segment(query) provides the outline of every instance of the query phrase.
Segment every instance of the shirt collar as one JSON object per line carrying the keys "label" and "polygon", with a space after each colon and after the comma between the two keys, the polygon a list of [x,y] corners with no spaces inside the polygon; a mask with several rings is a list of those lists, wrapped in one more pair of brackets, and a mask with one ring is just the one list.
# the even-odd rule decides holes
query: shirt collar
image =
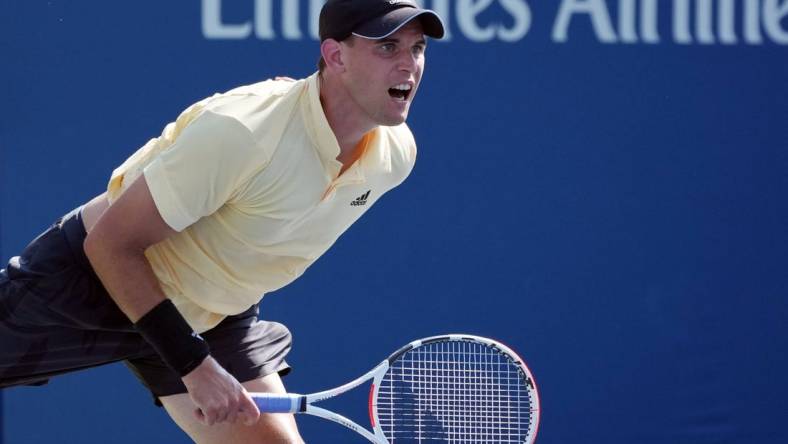
{"label": "shirt collar", "polygon": [[[320,99],[320,86],[319,73],[314,73],[306,81],[307,96],[302,109],[305,122],[305,127],[317,150],[324,166],[332,178],[337,178],[343,164],[335,159],[340,153],[338,142],[325,116]],[[343,174],[351,173],[358,180],[363,180],[364,176],[362,170],[368,170],[372,169],[387,172],[391,170],[390,150],[382,128],[378,127],[369,134],[366,148],[360,159]]]}
{"label": "shirt collar", "polygon": [[315,73],[308,78],[306,84],[307,95],[305,99],[302,103],[302,108],[305,125],[306,130],[316,148],[324,166],[332,178],[336,177],[341,169],[342,164],[336,159],[340,152],[338,142],[328,122],[322,107],[320,96],[319,74]]}

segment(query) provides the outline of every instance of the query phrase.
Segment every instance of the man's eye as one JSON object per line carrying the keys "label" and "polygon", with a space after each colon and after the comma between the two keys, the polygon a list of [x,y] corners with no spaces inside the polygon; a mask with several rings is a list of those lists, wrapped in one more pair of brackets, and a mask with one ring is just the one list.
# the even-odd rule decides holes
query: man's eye
{"label": "man's eye", "polygon": [[388,44],[384,44],[380,47],[383,52],[389,53],[394,52],[395,48],[396,49],[395,45],[391,43],[386,43]]}
{"label": "man's eye", "polygon": [[426,47],[418,45],[420,46],[414,46],[413,49],[413,53],[417,55],[423,54],[425,50],[425,48]]}

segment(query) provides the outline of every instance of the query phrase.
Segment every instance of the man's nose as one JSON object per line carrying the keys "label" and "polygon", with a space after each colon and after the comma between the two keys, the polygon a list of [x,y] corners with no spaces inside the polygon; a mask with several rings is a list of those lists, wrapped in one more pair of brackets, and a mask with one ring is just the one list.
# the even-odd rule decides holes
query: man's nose
{"label": "man's nose", "polygon": [[398,61],[399,69],[410,73],[414,73],[418,68],[419,60],[419,56],[409,51],[403,51]]}

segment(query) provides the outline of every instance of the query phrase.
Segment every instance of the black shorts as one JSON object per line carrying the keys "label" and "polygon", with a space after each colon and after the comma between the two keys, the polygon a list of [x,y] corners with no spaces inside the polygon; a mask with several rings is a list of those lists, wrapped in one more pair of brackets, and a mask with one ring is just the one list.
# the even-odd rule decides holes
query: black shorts
{"label": "black shorts", "polygon": [[[119,361],[123,361],[150,391],[159,405],[158,397],[187,392],[178,375],[167,367],[153,349],[134,329],[131,323],[110,297],[93,271],[81,246],[86,235],[79,208],[59,220],[27,246],[21,255],[10,260],[7,268],[0,270],[0,388],[19,385],[42,385],[56,375]],[[291,370],[284,359],[291,346],[291,337],[287,328],[279,323],[258,320],[258,306],[254,305],[243,313],[225,318],[219,325],[201,335],[209,344],[212,356],[239,381],[244,382],[276,372],[283,376]]]}

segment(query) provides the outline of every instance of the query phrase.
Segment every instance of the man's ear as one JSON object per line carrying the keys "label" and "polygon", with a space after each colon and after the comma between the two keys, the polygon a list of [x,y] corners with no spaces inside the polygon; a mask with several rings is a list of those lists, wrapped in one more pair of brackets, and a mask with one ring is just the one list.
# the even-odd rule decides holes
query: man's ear
{"label": "man's ear", "polygon": [[328,70],[339,72],[344,72],[345,66],[342,56],[342,50],[340,42],[333,39],[326,39],[321,44],[321,54]]}

